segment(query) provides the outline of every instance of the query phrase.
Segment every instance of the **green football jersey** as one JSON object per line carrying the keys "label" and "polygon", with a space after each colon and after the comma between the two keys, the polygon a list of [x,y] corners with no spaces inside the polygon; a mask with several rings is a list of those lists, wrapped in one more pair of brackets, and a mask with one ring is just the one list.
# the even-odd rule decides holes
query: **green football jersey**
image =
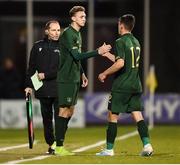
{"label": "green football jersey", "polygon": [[72,83],[80,82],[80,76],[81,64],[80,60],[96,56],[97,54],[98,56],[98,52],[97,50],[89,52],[83,53],[81,53],[82,41],[81,37],[81,33],[78,31],[76,31],[70,24],[70,26],[66,28],[60,37],[60,56],[59,61],[60,59],[57,77],[57,82],[61,82]]}
{"label": "green football jersey", "polygon": [[116,60],[120,58],[123,59],[124,59],[124,67],[119,70],[115,75],[115,79],[112,86],[112,92],[120,92],[137,93],[142,92],[142,87],[139,75],[139,68],[140,52],[141,48],[140,47],[139,41],[130,33],[122,35],[119,39],[116,40],[115,47],[115,56]]}

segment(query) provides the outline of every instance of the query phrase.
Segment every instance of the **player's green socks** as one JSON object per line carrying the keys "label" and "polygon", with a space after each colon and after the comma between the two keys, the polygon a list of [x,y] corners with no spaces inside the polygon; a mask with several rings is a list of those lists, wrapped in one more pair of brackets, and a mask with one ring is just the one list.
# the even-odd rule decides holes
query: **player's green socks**
{"label": "player's green socks", "polygon": [[57,144],[55,145],[59,146],[63,146],[64,139],[66,131],[66,127],[68,127],[66,125],[67,121],[66,123],[67,118],[66,118],[59,116],[55,119],[57,120],[56,123],[55,127],[56,141]]}
{"label": "player's green socks", "polygon": [[114,142],[117,134],[117,123],[109,122],[108,125],[107,132],[106,130],[107,135],[106,135],[107,149],[110,149],[108,150],[113,149]]}
{"label": "player's green socks", "polygon": [[140,120],[142,121],[137,122],[137,126],[139,134],[141,138],[142,142],[144,146],[149,143],[150,143],[149,133],[148,132],[148,128],[145,122],[143,121],[145,120]]}

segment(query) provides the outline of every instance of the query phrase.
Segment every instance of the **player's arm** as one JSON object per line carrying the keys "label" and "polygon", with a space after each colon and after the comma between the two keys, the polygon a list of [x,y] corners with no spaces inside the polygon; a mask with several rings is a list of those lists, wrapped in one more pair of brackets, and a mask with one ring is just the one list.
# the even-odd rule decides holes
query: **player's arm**
{"label": "player's arm", "polygon": [[80,86],[84,87],[87,87],[88,83],[88,79],[85,74],[86,73],[82,73],[81,77],[82,79],[82,85]]}
{"label": "player's arm", "polygon": [[[106,57],[113,62],[115,62],[115,55],[109,52],[106,53],[105,52],[102,56]],[[106,43],[103,44],[106,45]]]}
{"label": "player's arm", "polygon": [[124,44],[122,40],[118,40],[117,42],[116,40],[115,47],[115,55],[109,54],[110,55],[110,59],[112,59],[115,63],[110,67],[106,70],[104,72],[105,75],[107,76],[112,74],[120,70],[124,65],[125,53],[124,48]]}
{"label": "player's arm", "polygon": [[113,62],[115,62],[115,55],[109,52],[106,53],[102,55],[105,57],[106,57]]}
{"label": "player's arm", "polygon": [[81,63],[80,64],[80,73],[82,76],[83,72],[85,74],[84,70]]}
{"label": "player's arm", "polygon": [[100,55],[98,54],[98,50],[90,51],[82,53],[81,54],[78,50],[78,48],[73,48],[75,49],[71,49],[71,53],[74,59],[79,60],[87,59],[93,57]]}
{"label": "player's arm", "polygon": [[64,35],[64,40],[66,44],[64,45],[69,45],[70,47],[68,49],[75,60],[81,60],[86,59],[100,55],[104,55],[103,54],[110,51],[111,50],[111,46],[109,45],[103,45],[96,50],[84,52],[82,53],[83,52],[79,52],[78,47],[73,44],[72,37],[70,34],[66,33]]}
{"label": "player's arm", "polygon": [[73,57],[77,60],[81,60],[91,58],[89,57],[94,57],[100,55],[102,55],[110,51],[111,49],[111,45],[103,45],[101,46],[96,50],[86,52],[82,53],[81,54],[78,50],[78,48],[71,49],[71,53]]}
{"label": "player's arm", "polygon": [[98,78],[101,82],[105,82],[104,81],[108,75],[110,75],[118,71],[122,68],[123,68],[124,64],[124,59],[118,58],[120,59],[116,59],[118,60],[110,67],[100,74],[99,74]]}
{"label": "player's arm", "polygon": [[88,85],[88,78],[86,76],[83,68],[82,65],[80,65],[81,69],[80,67],[80,72],[82,80],[82,85],[80,86],[85,87]]}
{"label": "player's arm", "polygon": [[98,77],[101,82],[105,82],[104,81],[108,75],[110,75],[118,71],[125,66],[124,65],[125,60],[124,62],[125,57],[124,44],[121,40],[117,40],[115,44],[115,54],[113,58],[114,62],[115,61],[113,65],[104,71],[103,73],[99,74],[99,76]]}
{"label": "player's arm", "polygon": [[112,74],[120,70],[124,65],[124,60],[120,58],[113,64],[113,65],[106,70],[104,72],[105,75],[107,76]]}

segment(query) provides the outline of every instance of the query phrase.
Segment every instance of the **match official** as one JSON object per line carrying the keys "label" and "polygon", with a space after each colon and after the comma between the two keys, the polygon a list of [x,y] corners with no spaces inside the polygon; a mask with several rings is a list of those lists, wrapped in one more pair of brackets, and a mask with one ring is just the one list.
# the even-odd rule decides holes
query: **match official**
{"label": "match official", "polygon": [[54,20],[51,20],[45,24],[45,38],[42,40],[35,42],[35,43],[32,48],[30,56],[29,65],[27,73],[27,86],[25,90],[26,96],[28,92],[29,93],[32,93],[33,86],[30,78],[37,70],[38,74],[38,79],[42,81],[43,82],[43,86],[38,89],[35,93],[35,97],[39,99],[40,103],[44,129],[44,135],[46,142],[48,145],[48,152],[46,153],[53,154],[54,152],[55,146],[56,146],[55,142],[55,138],[53,126],[53,112],[55,116],[55,109],[58,108],[57,89],[57,85],[56,80],[59,61],[60,52],[59,47],[60,25],[58,21]]}

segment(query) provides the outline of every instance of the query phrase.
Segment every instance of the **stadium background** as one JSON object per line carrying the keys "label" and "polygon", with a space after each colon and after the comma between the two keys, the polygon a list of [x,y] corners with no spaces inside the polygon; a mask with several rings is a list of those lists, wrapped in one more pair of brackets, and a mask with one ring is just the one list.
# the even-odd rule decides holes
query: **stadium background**
{"label": "stadium background", "polygon": [[[174,0],[172,4],[170,0],[165,1],[161,0],[156,1],[150,1],[150,63],[155,65],[159,84],[157,90],[158,93],[180,93],[180,64],[179,66],[180,57],[178,53],[179,43],[180,27],[179,17],[180,15],[178,5],[178,0]],[[13,56],[15,59],[16,65],[24,77],[26,65],[26,2],[22,0],[1,0],[0,5],[0,60],[5,56]],[[117,20],[120,15],[127,13],[133,13],[136,17],[136,25],[133,32],[139,39],[142,45],[144,44],[144,4],[145,0],[95,0],[94,7],[95,24],[94,39],[94,48],[98,47],[104,41],[113,45],[113,41],[117,38]],[[36,0],[33,4],[34,28],[34,32],[33,41],[39,40],[42,36],[42,30],[46,21],[50,18],[56,18],[60,20],[62,28],[66,27],[69,23],[68,14],[68,10],[74,5],[80,4],[85,6],[88,11],[88,4],[87,0],[76,1],[74,0],[62,0],[50,1]],[[109,61],[107,61],[100,58],[95,60],[94,91],[96,92],[109,91],[112,79],[110,79],[103,85],[97,81],[97,77],[98,73],[109,65]],[[83,49],[87,51],[87,26],[82,30],[83,34]]]}
{"label": "stadium background", "polygon": [[[161,0],[155,1],[149,0],[150,22],[149,21],[150,37],[149,44],[150,48],[149,55],[149,65],[154,65],[158,85],[154,96],[155,100],[152,106],[147,93],[144,93],[143,98],[146,112],[144,113],[147,123],[151,114],[148,112],[153,108],[154,112],[153,116],[157,130],[160,125],[159,133],[159,137],[153,139],[160,139],[161,136],[165,136],[167,127],[171,129],[168,131],[172,134],[178,139],[180,135],[173,132],[179,130],[180,118],[180,98],[179,94],[180,90],[180,64],[179,66],[180,56],[178,50],[180,43],[179,39],[180,33],[180,28],[178,0],[173,0],[173,4],[170,0],[165,1]],[[9,134],[13,131],[8,128],[26,128],[26,118],[24,94],[23,90],[25,86],[24,81],[28,55],[27,44],[27,19],[26,15],[27,4],[25,0],[0,0],[0,62],[2,67],[3,58],[8,57],[12,57],[21,78],[19,83],[18,92],[12,96],[8,95],[3,95],[4,89],[16,82],[11,81],[7,84],[0,83],[0,127],[1,135],[5,133]],[[146,79],[144,72],[144,68],[145,52],[144,48],[145,44],[145,31],[144,27],[145,21],[145,11],[144,7],[147,0],[94,0],[94,32],[93,47],[96,48],[105,42],[113,45],[117,35],[117,21],[119,16],[128,13],[134,14],[136,18],[136,25],[133,31],[134,35],[139,39],[142,46],[142,62],[140,66],[142,70],[140,74],[142,80]],[[83,60],[83,65],[87,74],[91,71],[93,76],[91,84],[93,87],[91,92],[87,89],[81,89],[80,97],[77,108],[78,112],[71,122],[72,127],[86,127],[90,125],[101,125],[105,126],[106,120],[106,110],[108,94],[110,90],[113,76],[109,77],[103,85],[96,79],[99,73],[112,64],[107,60],[99,57],[92,61],[95,67],[88,68],[88,61]],[[50,19],[55,18],[59,20],[63,30],[70,22],[68,14],[69,9],[75,5],[82,5],[86,7],[87,11],[87,19],[88,17],[88,0],[82,0],[78,1],[74,0],[34,0],[33,5],[33,25],[34,35],[32,36],[33,42],[42,38],[44,25]],[[35,127],[42,127],[41,117],[38,100],[33,100],[34,123]],[[89,49],[88,26],[82,29],[83,43],[83,50],[85,51]],[[132,125],[132,120],[129,119],[129,116],[124,116],[120,122],[123,126]],[[180,158],[178,156],[177,162],[175,158],[169,163],[179,163]],[[0,148],[4,147],[3,140],[0,138]],[[26,140],[25,134],[22,134],[23,140]],[[175,152],[179,156],[180,148]],[[0,163],[8,161],[0,159]],[[143,80],[143,86],[146,90],[145,84]],[[18,138],[18,133],[14,139]],[[176,141],[171,145],[176,145]],[[164,131],[161,135],[160,130]],[[39,135],[41,140],[44,138]],[[18,129],[12,129],[18,132]],[[113,164],[118,162],[109,162]],[[95,130],[90,128],[90,131]],[[163,142],[168,144],[168,141]],[[142,162],[137,160],[137,163]],[[60,163],[67,163],[65,161]],[[103,161],[100,163],[107,163]],[[24,152],[28,152],[26,149]]]}

